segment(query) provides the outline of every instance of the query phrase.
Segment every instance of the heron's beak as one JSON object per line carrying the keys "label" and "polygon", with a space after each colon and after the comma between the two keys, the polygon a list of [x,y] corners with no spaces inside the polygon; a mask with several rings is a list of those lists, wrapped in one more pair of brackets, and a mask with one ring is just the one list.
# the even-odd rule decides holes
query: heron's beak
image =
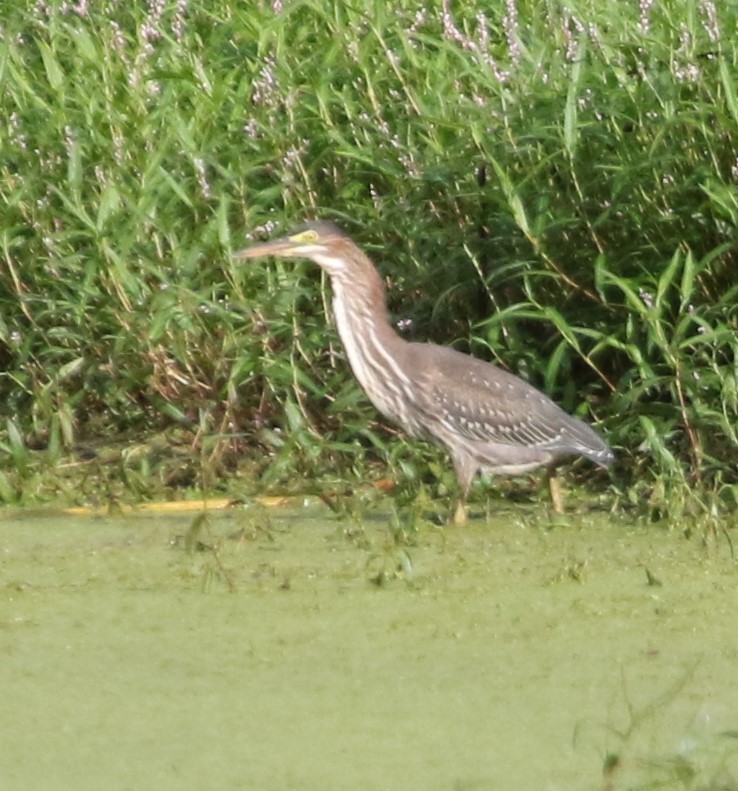
{"label": "heron's beak", "polygon": [[256,258],[266,256],[289,256],[295,247],[295,242],[288,238],[280,238],[266,242],[255,244],[233,254],[233,258],[239,260]]}

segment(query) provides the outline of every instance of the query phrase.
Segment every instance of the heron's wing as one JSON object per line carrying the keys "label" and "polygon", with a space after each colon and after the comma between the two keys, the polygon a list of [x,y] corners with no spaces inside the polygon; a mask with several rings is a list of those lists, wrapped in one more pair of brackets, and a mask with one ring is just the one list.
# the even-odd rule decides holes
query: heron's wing
{"label": "heron's wing", "polygon": [[419,371],[415,400],[416,406],[425,420],[443,423],[446,429],[468,440],[502,445],[523,446],[562,453],[584,454],[602,462],[609,451],[603,441],[588,425],[566,413],[545,395],[523,380],[493,365],[444,347],[415,344],[415,352],[426,362],[414,369]]}

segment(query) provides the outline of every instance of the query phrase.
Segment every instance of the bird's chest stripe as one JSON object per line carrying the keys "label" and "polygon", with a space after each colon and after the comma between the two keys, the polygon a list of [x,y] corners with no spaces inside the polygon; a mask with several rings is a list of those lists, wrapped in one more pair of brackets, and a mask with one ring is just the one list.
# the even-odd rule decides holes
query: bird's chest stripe
{"label": "bird's chest stripe", "polygon": [[[350,308],[340,296],[336,295],[334,302],[334,313],[339,333],[352,369],[358,381],[376,407],[387,416],[404,422],[404,405],[407,389],[412,387],[412,382],[393,357],[383,346],[378,337],[376,326],[368,309],[361,305],[352,304]],[[348,314],[349,309],[353,311],[352,315]]]}
{"label": "bird's chest stripe", "polygon": [[342,258],[338,258],[322,253],[317,253],[313,255],[314,260],[330,274],[338,274],[346,270],[346,263]]}

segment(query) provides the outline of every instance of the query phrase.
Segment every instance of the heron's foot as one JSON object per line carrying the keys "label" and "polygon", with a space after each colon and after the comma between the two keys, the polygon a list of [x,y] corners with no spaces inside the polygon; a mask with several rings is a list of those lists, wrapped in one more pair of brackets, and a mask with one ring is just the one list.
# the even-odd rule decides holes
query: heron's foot
{"label": "heron's foot", "polygon": [[456,507],[453,518],[453,524],[458,526],[466,524],[468,516],[466,506],[463,500],[459,500]]}
{"label": "heron's foot", "polygon": [[565,513],[563,492],[562,491],[560,478],[554,473],[550,473],[548,479],[549,487],[553,510],[556,514],[561,515]]}

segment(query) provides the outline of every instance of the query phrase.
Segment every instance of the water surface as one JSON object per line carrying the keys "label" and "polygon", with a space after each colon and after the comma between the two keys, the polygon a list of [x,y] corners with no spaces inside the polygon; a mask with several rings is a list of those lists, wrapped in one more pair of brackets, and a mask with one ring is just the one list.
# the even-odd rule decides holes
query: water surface
{"label": "water surface", "polygon": [[297,511],[242,511],[213,515],[209,524],[192,531],[193,515],[75,518],[31,515],[0,519],[0,773],[3,789],[271,789],[477,791],[492,789],[626,789],[672,777],[673,788],[697,788],[718,780],[738,783],[738,659],[736,569],[725,542],[716,541],[707,550],[673,530],[638,528],[604,516],[570,516],[558,524],[515,507],[460,529],[421,526],[406,545],[396,545],[387,514],[353,523],[316,508]]}

